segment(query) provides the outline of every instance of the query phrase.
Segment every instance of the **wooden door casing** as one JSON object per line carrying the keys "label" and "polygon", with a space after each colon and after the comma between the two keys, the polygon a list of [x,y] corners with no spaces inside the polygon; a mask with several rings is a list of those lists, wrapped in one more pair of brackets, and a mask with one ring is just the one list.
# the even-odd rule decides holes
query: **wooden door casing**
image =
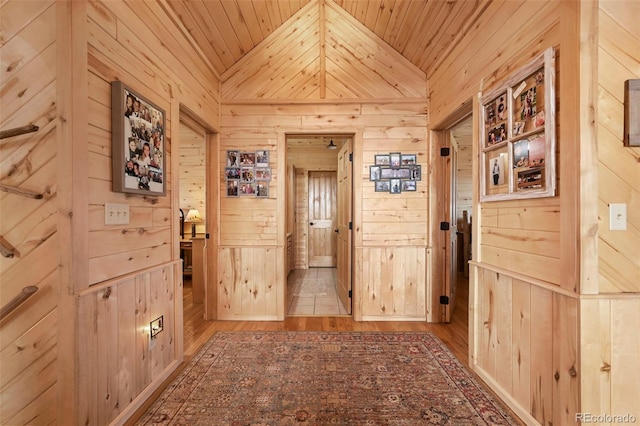
{"label": "wooden door casing", "polygon": [[[449,277],[446,294],[449,298],[449,304],[446,309],[445,320],[447,323],[451,322],[456,303],[458,275],[457,250],[457,222],[456,218],[457,192],[457,146],[449,140],[448,144],[450,148],[450,159],[447,163],[449,180],[448,184],[449,188],[449,198],[450,198],[448,215],[450,224],[448,247],[449,252],[446,254],[448,261],[448,269],[445,270]],[[452,136],[450,131],[450,138]]]}
{"label": "wooden door casing", "polygon": [[352,253],[351,249],[352,239],[351,231],[349,225],[352,220],[352,164],[350,160],[351,148],[350,140],[344,143],[338,155],[338,170],[337,174],[338,184],[338,190],[337,237],[338,241],[337,250],[338,259],[337,264],[337,288],[338,296],[343,305],[346,309],[348,314],[352,314],[351,281]]}
{"label": "wooden door casing", "polygon": [[309,193],[308,197],[309,213],[309,230],[308,234],[309,244],[309,267],[335,267],[337,263],[337,241],[335,229],[336,220],[337,190],[337,179],[336,172],[327,171],[325,172],[309,172]]}

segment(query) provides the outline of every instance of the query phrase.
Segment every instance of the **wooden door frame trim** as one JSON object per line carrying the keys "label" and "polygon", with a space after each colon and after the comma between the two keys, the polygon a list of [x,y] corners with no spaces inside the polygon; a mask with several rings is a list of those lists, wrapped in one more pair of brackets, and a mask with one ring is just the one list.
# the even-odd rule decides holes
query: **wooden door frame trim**
{"label": "wooden door frame trim", "polygon": [[[476,97],[467,101],[436,125],[431,127],[429,132],[430,148],[430,161],[431,169],[429,183],[430,196],[429,205],[430,230],[429,235],[430,259],[428,263],[431,268],[427,275],[426,305],[428,310],[427,317],[427,322],[436,322],[443,321],[446,316],[446,306],[439,304],[439,296],[445,293],[447,286],[446,281],[451,279],[451,262],[446,260],[449,238],[440,229],[440,222],[451,219],[451,175],[452,171],[450,166],[441,161],[440,148],[450,146],[448,132],[465,119],[471,117],[473,132],[472,140],[477,140],[476,119],[477,115],[476,106]],[[473,207],[474,217],[478,206],[478,201],[476,192],[477,180],[475,169],[472,173],[472,184],[474,188]],[[449,187],[441,195],[443,184],[442,179],[446,177]],[[443,195],[448,199],[443,203],[437,202]],[[470,296],[469,306],[471,306],[472,297],[470,288]],[[448,178],[443,174],[448,172]],[[433,194],[440,195],[434,198]],[[472,143],[474,150],[476,145]],[[445,276],[445,280],[440,279]]]}
{"label": "wooden door frame trim", "polygon": [[[287,171],[287,136],[292,135],[342,135],[353,138],[351,150],[353,156],[352,171],[352,213],[353,231],[351,244],[352,248],[352,255],[350,260],[351,272],[352,306],[352,318],[356,321],[362,321],[362,302],[358,299],[360,295],[356,280],[355,266],[356,262],[355,255],[358,242],[362,247],[362,234],[361,230],[362,218],[362,201],[354,197],[355,193],[362,194],[363,141],[364,127],[341,127],[337,129],[328,128],[288,127],[277,127],[278,170]],[[286,257],[286,208],[287,198],[286,188],[287,178],[279,177],[277,185],[277,193],[285,195],[278,197],[277,205],[277,248],[283,255],[277,258]],[[278,320],[284,320],[286,316],[285,306],[287,286],[286,262],[282,261],[277,267],[284,279],[279,281],[277,316]]]}
{"label": "wooden door frame trim", "polygon": [[[173,98],[172,103],[172,117],[178,117],[177,125],[172,127],[172,140],[179,143],[172,143],[172,170],[174,170],[174,176],[172,188],[172,210],[175,218],[180,207],[180,173],[179,156],[181,144],[179,134],[181,125],[185,125],[203,136],[205,147],[205,206],[207,212],[205,229],[210,238],[205,240],[206,249],[204,279],[204,311],[205,320],[217,320],[217,286],[218,278],[219,228],[220,206],[218,178],[220,174],[219,154],[220,139],[219,134],[209,124],[188,108],[178,99]],[[179,228],[173,232],[173,259],[179,259],[180,243]],[[176,302],[180,305],[179,312],[176,312],[176,318],[180,318],[180,330],[182,326],[182,295],[176,295]]]}

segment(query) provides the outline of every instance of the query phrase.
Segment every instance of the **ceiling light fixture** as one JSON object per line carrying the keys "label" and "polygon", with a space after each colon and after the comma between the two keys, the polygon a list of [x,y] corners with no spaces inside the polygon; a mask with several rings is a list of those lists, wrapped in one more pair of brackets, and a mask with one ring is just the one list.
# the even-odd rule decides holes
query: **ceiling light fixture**
{"label": "ceiling light fixture", "polygon": [[326,147],[326,148],[331,149],[337,149],[337,147],[334,143],[332,139],[331,139],[329,144]]}

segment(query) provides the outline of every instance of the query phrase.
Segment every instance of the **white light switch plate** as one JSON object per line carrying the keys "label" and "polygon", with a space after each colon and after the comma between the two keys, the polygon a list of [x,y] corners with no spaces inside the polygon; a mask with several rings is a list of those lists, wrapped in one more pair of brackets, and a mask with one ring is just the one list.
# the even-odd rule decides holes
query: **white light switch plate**
{"label": "white light switch plate", "polygon": [[610,213],[610,230],[627,230],[627,205],[623,203],[609,203]]}
{"label": "white light switch plate", "polygon": [[129,207],[127,204],[105,203],[105,225],[116,225],[129,224]]}

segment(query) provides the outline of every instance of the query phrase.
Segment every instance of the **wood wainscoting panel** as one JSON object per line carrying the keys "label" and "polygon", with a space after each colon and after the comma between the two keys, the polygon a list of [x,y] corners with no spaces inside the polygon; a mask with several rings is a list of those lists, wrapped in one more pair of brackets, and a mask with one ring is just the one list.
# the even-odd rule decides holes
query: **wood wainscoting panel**
{"label": "wood wainscoting panel", "polygon": [[426,288],[426,249],[422,247],[393,247],[370,247],[356,248],[356,265],[362,265],[355,268],[354,286],[358,287],[361,294],[362,306],[362,319],[366,321],[377,320],[426,320],[425,292]]}
{"label": "wood wainscoting panel", "polygon": [[625,299],[612,300],[610,312],[611,316],[611,382],[610,386],[611,398],[611,413],[629,414],[640,420],[640,405],[636,402],[640,401],[640,349],[640,295],[636,295]]}
{"label": "wood wainscoting panel", "polygon": [[[176,352],[176,342],[182,335],[182,319],[176,319],[174,301],[182,298],[181,281],[176,280],[181,272],[181,262],[177,261],[114,280],[85,290],[78,298],[78,336],[82,343],[79,347],[79,376],[78,393],[80,397],[79,416],[88,424],[109,424],[125,412],[133,410],[143,402],[147,395],[161,384],[163,378],[176,366],[182,355]],[[163,330],[154,339],[150,340],[150,323],[159,317],[163,317]]]}
{"label": "wood wainscoting panel", "polygon": [[577,357],[577,299],[511,276],[477,266],[474,271],[477,278],[477,294],[476,305],[472,310],[478,313],[476,325],[477,343],[474,368],[500,395],[507,396],[512,409],[536,424],[573,424],[573,413],[577,412],[579,389]]}
{"label": "wood wainscoting panel", "polygon": [[282,306],[276,301],[283,296],[278,294],[278,280],[287,279],[284,275],[284,248],[274,247],[221,247],[219,251],[219,267],[220,275],[218,285],[218,320],[242,320],[246,319],[263,320],[274,320],[283,319],[285,312],[279,312]]}
{"label": "wood wainscoting panel", "polygon": [[582,320],[580,335],[581,356],[580,365],[582,387],[589,390],[581,393],[580,408],[582,412],[617,415],[640,419],[640,407],[637,403],[640,399],[640,334],[636,331],[640,330],[640,294],[618,295],[617,294],[592,296],[580,301],[580,309]]}

